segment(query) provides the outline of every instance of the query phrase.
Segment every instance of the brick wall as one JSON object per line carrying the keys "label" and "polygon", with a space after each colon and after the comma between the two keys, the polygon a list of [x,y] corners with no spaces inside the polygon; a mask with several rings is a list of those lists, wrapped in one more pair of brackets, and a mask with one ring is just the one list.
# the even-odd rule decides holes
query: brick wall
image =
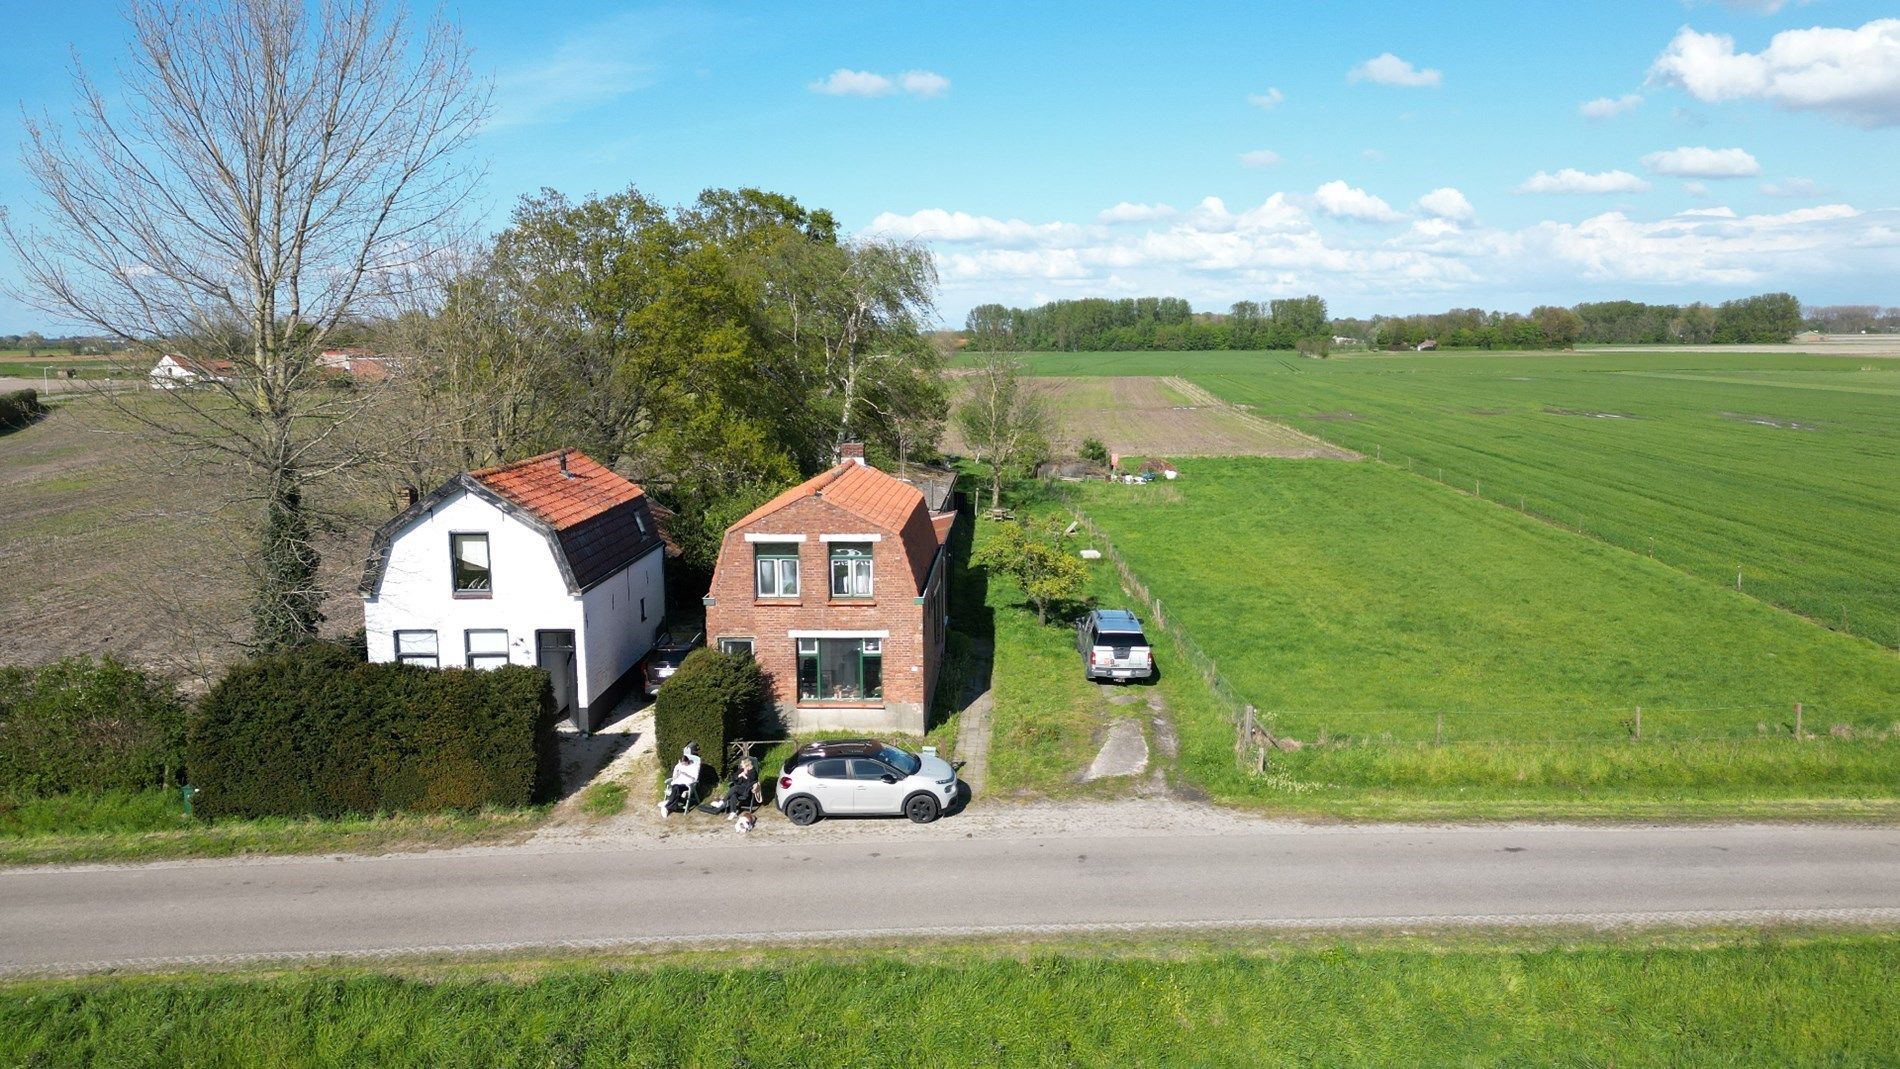
{"label": "brick wall", "polygon": [[[815,497],[797,500],[746,527],[726,533],[708,597],[705,631],[710,645],[728,638],[752,638],[756,659],[771,678],[781,712],[794,728],[854,727],[922,733],[941,652],[942,577],[932,573],[924,604],[919,604],[915,578],[899,532],[874,526],[855,514]],[[883,701],[798,708],[796,640],[788,636],[789,631],[883,631]],[[873,592],[871,603],[830,597],[829,547],[822,535],[872,534]],[[756,592],[755,545],[745,535],[804,535],[799,547],[800,595],[796,598],[759,598]],[[933,612],[936,618],[927,630],[925,620]]]}

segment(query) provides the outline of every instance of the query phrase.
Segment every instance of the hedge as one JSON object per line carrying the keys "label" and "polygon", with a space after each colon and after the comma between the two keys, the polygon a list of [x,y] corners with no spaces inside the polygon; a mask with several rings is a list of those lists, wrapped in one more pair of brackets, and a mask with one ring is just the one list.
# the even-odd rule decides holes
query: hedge
{"label": "hedge", "polygon": [[560,787],[553,701],[548,678],[541,669],[512,665],[489,671],[365,663],[344,647],[323,643],[261,657],[233,668],[198,704],[188,721],[187,756],[198,811],[207,816],[319,815],[525,805],[552,797]]}
{"label": "hedge", "polygon": [[36,389],[27,388],[0,394],[0,431],[12,430],[26,425],[45,412],[45,407],[40,403]]}
{"label": "hedge", "polygon": [[687,743],[697,743],[707,768],[724,777],[728,742],[744,737],[756,727],[770,687],[753,657],[726,653],[708,647],[693,651],[660,689],[655,706],[655,740],[663,772],[669,770]]}
{"label": "hedge", "polygon": [[0,668],[0,795],[17,798],[169,787],[183,767],[186,715],[183,701],[170,684],[110,658],[74,657],[36,668]]}

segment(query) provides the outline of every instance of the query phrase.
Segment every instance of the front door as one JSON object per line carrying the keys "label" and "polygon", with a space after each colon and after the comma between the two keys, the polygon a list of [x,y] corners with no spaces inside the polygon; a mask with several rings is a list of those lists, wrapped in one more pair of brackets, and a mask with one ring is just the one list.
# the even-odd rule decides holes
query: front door
{"label": "front door", "polygon": [[572,719],[576,712],[577,682],[575,632],[571,630],[537,630],[537,665],[548,672],[558,714]]}

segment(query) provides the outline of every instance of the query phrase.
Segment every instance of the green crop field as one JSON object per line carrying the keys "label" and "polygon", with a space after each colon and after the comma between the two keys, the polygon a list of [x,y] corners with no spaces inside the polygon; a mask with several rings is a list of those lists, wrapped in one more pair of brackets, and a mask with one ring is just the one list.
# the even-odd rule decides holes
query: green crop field
{"label": "green crop field", "polygon": [[[1200,645],[1239,694],[1308,749],[1275,761],[1306,784],[1328,787],[1307,804],[1387,789],[1443,800],[1575,800],[1581,791],[1642,801],[1892,799],[1900,795],[1900,659],[1870,642],[1824,629],[1741,594],[1382,464],[1250,459],[1183,461],[1180,481],[1142,486],[1083,484],[1074,497],[1162,603],[1166,616]],[[1205,787],[1234,798],[1273,798],[1282,782],[1233,775],[1232,729],[1225,711],[1210,705],[1180,713],[1184,768]],[[1790,733],[1795,703],[1802,703],[1805,731],[1833,736],[1799,743]],[[1642,742],[1632,740],[1636,708],[1642,707]],[[1184,663],[1163,659],[1163,672],[1189,673]]]}
{"label": "green crop field", "polygon": [[1433,946],[1405,940],[1302,940],[1241,944],[964,948],[926,941],[905,949],[756,950],[605,964],[524,962],[19,982],[0,987],[0,1062],[8,1065],[401,1066],[848,1066],[981,1065],[1038,1066],[1589,1065],[1873,1066],[1900,1062],[1900,1034],[1893,1027],[1900,945],[1891,935],[1705,933],[1564,941],[1453,937]]}
{"label": "green crop field", "polygon": [[1124,353],[1032,354],[1025,358],[1037,375],[1183,375],[1224,399],[1373,457],[1658,560],[1732,590],[1739,570],[1744,593],[1889,647],[1900,646],[1900,389],[1900,361],[1879,358],[1719,352],[1567,354],[1360,355],[1316,362],[1278,353]]}

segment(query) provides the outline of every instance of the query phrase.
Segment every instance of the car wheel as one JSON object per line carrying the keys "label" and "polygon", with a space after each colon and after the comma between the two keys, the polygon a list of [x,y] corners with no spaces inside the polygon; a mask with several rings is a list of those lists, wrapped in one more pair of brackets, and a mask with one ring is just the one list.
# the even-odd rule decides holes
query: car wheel
{"label": "car wheel", "polygon": [[809,826],[818,820],[821,815],[820,808],[814,799],[808,796],[797,796],[787,802],[784,810],[788,819],[796,826]]}
{"label": "car wheel", "polygon": [[916,794],[905,802],[904,813],[913,822],[921,824],[929,823],[937,819],[940,814],[939,804],[935,798],[926,794]]}

